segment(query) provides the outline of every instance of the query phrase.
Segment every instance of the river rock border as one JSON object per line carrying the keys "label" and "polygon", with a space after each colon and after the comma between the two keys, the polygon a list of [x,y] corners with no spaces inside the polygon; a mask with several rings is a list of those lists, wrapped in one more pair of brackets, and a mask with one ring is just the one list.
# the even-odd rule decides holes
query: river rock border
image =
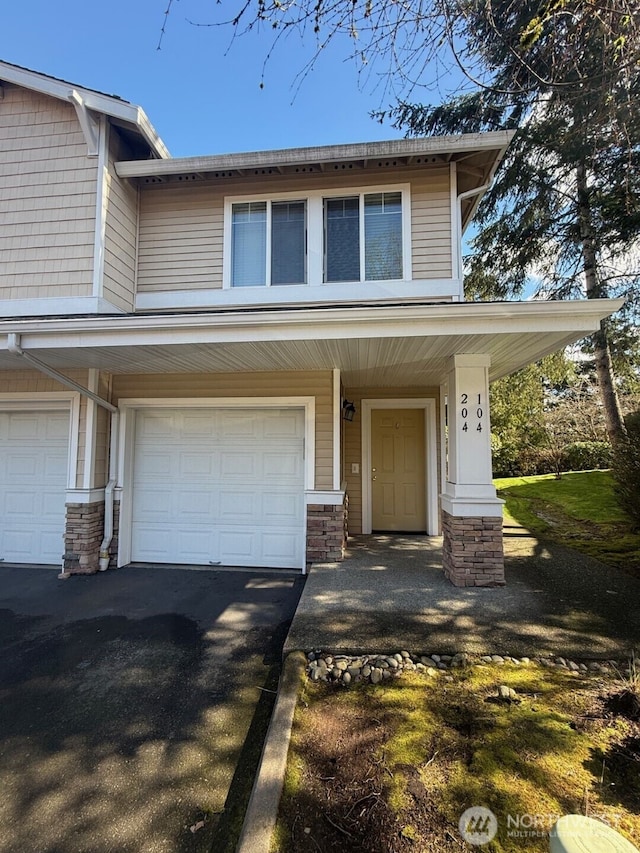
{"label": "river rock border", "polygon": [[449,680],[454,680],[447,671],[471,665],[479,666],[494,665],[528,666],[533,664],[563,669],[575,677],[602,674],[618,674],[628,672],[627,665],[614,660],[578,662],[562,657],[516,657],[496,654],[479,656],[461,652],[453,655],[433,653],[429,655],[413,654],[405,650],[391,654],[378,654],[344,655],[315,650],[307,653],[307,674],[312,681],[322,681],[344,686],[359,683],[377,684],[408,672],[419,672],[431,677],[442,675]]}

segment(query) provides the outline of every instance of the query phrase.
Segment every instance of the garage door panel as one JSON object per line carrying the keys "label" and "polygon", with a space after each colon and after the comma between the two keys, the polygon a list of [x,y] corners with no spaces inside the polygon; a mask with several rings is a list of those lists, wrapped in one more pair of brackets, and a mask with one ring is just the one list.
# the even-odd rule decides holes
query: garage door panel
{"label": "garage door panel", "polygon": [[20,518],[28,522],[35,517],[38,512],[40,503],[40,496],[32,492],[17,492],[12,496],[12,500],[8,502],[8,505],[6,510],[7,514],[14,522]]}
{"label": "garage door panel", "polygon": [[196,521],[213,523],[218,510],[218,496],[212,491],[210,486],[199,485],[190,490],[182,489],[176,490],[174,501],[174,515],[179,522],[188,524]]}
{"label": "garage door panel", "polygon": [[134,517],[141,520],[170,519],[173,513],[173,493],[171,489],[160,489],[148,490],[138,489],[135,494],[134,501]]}
{"label": "garage door panel", "polygon": [[199,452],[190,452],[181,454],[179,460],[179,477],[201,478],[209,478],[213,476],[217,467],[215,455],[210,451],[203,451]]}
{"label": "garage door panel", "polygon": [[15,483],[21,483],[26,478],[35,478],[38,472],[39,467],[43,464],[43,460],[35,456],[31,453],[22,452],[15,455],[8,459],[6,468],[8,477],[12,479]]}
{"label": "garage door panel", "polygon": [[220,529],[219,540],[220,558],[223,563],[232,565],[237,564],[239,560],[244,564],[248,561],[253,559],[258,551],[257,544],[258,536],[256,532],[245,534],[247,535],[238,535],[238,530],[232,528],[228,529]]}
{"label": "garage door panel", "polygon": [[264,422],[264,429],[263,434],[264,438],[294,438],[299,435],[299,419],[296,413],[291,412],[287,413],[280,413],[272,418],[266,418]]}
{"label": "garage door panel", "polygon": [[299,482],[302,475],[302,460],[299,453],[291,452],[266,452],[263,457],[263,472],[266,477],[275,478],[281,483],[285,478],[289,478],[293,481]]}
{"label": "garage door panel", "polygon": [[6,562],[59,565],[62,558],[68,462],[69,428],[69,411],[44,411],[22,412],[0,412],[0,557]]}
{"label": "garage door panel", "polygon": [[250,439],[256,441],[260,439],[260,424],[256,420],[254,412],[242,413],[244,412],[232,413],[227,413],[218,419],[218,437],[223,438],[240,441]]}
{"label": "garage door panel", "polygon": [[259,523],[257,516],[260,506],[259,497],[250,489],[235,490],[221,489],[219,495],[220,500],[218,514],[221,519],[226,523],[235,520],[240,524]]}
{"label": "garage door panel", "polygon": [[143,451],[137,455],[136,464],[140,473],[150,480],[166,480],[171,478],[173,466],[173,460],[169,453],[165,452],[163,453],[159,452],[155,453]]}
{"label": "garage door panel", "polygon": [[221,465],[220,473],[223,478],[239,478],[244,479],[251,476],[255,481],[259,476],[260,468],[258,458],[256,453],[249,451],[244,453],[240,452],[224,452],[220,453]]}
{"label": "garage door panel", "polygon": [[[302,410],[206,410],[198,411],[174,409],[163,412],[161,431],[155,412],[140,411],[137,416],[134,456],[132,559],[143,562],[205,563],[218,562],[226,565],[301,568],[304,543],[304,473],[303,456],[304,416]],[[159,495],[172,493],[171,505],[164,499],[159,506]],[[162,535],[153,539],[158,520]]]}
{"label": "garage door panel", "polygon": [[31,562],[30,558],[34,543],[34,538],[37,539],[40,537],[34,537],[33,533],[28,526],[20,527],[14,524],[11,530],[7,531],[4,538],[4,554],[10,554],[12,557],[5,557],[5,561],[9,559],[14,562],[21,562],[26,563]]}
{"label": "garage door panel", "polygon": [[19,442],[32,441],[36,440],[42,432],[46,432],[46,423],[37,415],[15,415],[10,418],[9,424],[8,437]]}
{"label": "garage door panel", "polygon": [[209,413],[184,413],[178,420],[180,432],[186,437],[193,439],[197,439],[198,437],[209,438],[215,437],[216,429],[215,419],[212,419]]}
{"label": "garage door panel", "polygon": [[278,562],[291,560],[299,551],[301,542],[301,538],[299,532],[283,532],[279,533],[265,533],[263,536],[263,552],[266,559]]}
{"label": "garage door panel", "polygon": [[266,521],[271,523],[276,522],[288,525],[295,525],[299,516],[299,511],[298,502],[295,496],[287,494],[271,492],[261,495],[262,509],[261,516]]}
{"label": "garage door panel", "polygon": [[67,453],[58,453],[60,454],[51,453],[45,458],[44,465],[44,475],[45,481],[49,481],[53,480],[57,483],[62,479],[66,479],[67,463]]}

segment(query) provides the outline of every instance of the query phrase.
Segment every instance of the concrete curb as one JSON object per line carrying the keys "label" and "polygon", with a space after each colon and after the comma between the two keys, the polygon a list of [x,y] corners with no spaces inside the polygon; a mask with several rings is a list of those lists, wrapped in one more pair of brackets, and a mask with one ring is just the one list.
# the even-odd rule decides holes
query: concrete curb
{"label": "concrete curb", "polygon": [[256,777],[250,797],[236,853],[269,853],[272,835],[276,820],[279,803],[282,792],[293,718],[301,682],[305,672],[306,658],[302,651],[294,651],[286,656],[280,680],[276,702],[267,733]]}

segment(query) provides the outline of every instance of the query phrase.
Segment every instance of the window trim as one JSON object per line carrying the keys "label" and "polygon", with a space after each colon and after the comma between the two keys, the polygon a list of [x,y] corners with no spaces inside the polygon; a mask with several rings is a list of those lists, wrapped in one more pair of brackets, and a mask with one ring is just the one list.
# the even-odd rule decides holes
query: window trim
{"label": "window trim", "polygon": [[[265,287],[283,289],[341,285],[343,282],[324,282],[324,199],[341,197],[356,196],[360,197],[361,259],[360,280],[344,282],[345,285],[366,284],[364,258],[364,195],[399,192],[401,196],[402,214],[402,279],[371,280],[376,285],[412,280],[411,227],[411,186],[408,182],[377,185],[343,186],[319,189],[303,192],[295,191],[224,196],[223,264],[223,289],[254,292],[264,291]],[[290,285],[271,285],[269,271],[266,285],[234,288],[231,283],[232,211],[234,204],[253,202],[276,202],[285,200],[306,202],[306,230],[307,238],[306,263],[306,284]],[[267,204],[267,259],[270,259],[271,231],[271,204]]]}

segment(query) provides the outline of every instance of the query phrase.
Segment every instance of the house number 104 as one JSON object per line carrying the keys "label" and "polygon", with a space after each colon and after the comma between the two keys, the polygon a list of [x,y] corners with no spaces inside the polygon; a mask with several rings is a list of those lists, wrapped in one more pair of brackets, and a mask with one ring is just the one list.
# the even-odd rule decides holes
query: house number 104
{"label": "house number 104", "polygon": [[477,424],[474,430],[481,433],[483,429],[482,420],[484,416],[481,394],[471,395],[464,393],[461,396],[461,419],[463,423],[462,427],[462,431],[466,433],[469,431],[469,422],[476,420]]}

